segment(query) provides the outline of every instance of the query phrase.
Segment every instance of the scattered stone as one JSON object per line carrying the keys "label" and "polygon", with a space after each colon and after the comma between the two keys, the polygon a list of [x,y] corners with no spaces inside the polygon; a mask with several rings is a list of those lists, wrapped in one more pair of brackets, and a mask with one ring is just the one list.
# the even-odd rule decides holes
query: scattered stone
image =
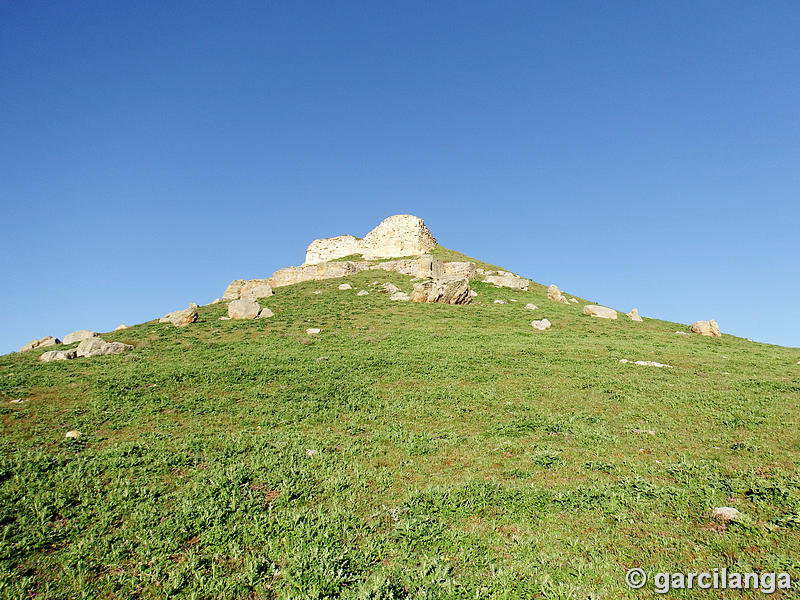
{"label": "scattered stone", "polygon": [[526,309],[533,310],[537,310],[538,308],[535,304],[529,303],[527,304],[526,304],[524,308]]}
{"label": "scattered stone", "polygon": [[65,438],[68,439],[76,439],[80,438],[83,435],[81,431],[75,430],[71,430],[67,432],[66,431]]}
{"label": "scattered stone", "polygon": [[683,335],[690,335],[686,332],[682,331],[677,331],[674,333],[678,334]]}
{"label": "scattered stone", "polygon": [[383,291],[384,291],[390,294],[394,294],[399,291],[400,291],[398,287],[390,282],[385,282],[382,287]]}
{"label": "scattered stone", "polygon": [[339,290],[351,290],[352,288],[353,287],[349,284],[345,283],[346,284],[340,284],[338,287]]}
{"label": "scattered stone", "polygon": [[542,330],[543,331],[551,328],[551,322],[546,318],[539,320],[533,320],[531,323],[532,327],[538,330]]}
{"label": "scattered stone", "polygon": [[414,284],[414,288],[409,301],[423,303],[440,303],[456,305],[470,304],[472,300],[468,279],[457,275],[443,277]]}
{"label": "scattered stone", "polygon": [[198,317],[198,313],[196,308],[190,307],[186,309],[172,312],[159,319],[159,323],[170,323],[177,327],[183,327],[188,325],[197,321]]}
{"label": "scattered stone", "polygon": [[578,304],[578,300],[575,298],[571,298],[570,297],[569,302],[574,304]]}
{"label": "scattered stone", "polygon": [[393,293],[389,298],[390,301],[410,301],[410,297],[407,293],[400,291]]}
{"label": "scattered stone", "polygon": [[312,457],[318,454],[318,451],[314,449],[306,449],[305,451],[305,455],[308,457]]}
{"label": "scattered stone", "polygon": [[721,334],[719,327],[716,321],[712,319],[707,321],[696,321],[691,325],[690,330],[694,333],[704,336],[708,336],[719,337]]}
{"label": "scattered stone", "polygon": [[500,299],[495,299],[493,304],[497,304],[504,305],[508,303],[504,300]]}
{"label": "scattered stone", "polygon": [[308,335],[315,335],[320,333],[322,329],[318,328],[308,328],[307,327],[306,332]]}
{"label": "scattered stone", "polygon": [[41,355],[39,359],[43,362],[48,362],[62,360],[68,360],[76,357],[75,348],[70,350],[50,351],[46,352]]}
{"label": "scattered stone", "polygon": [[189,308],[195,308],[195,309],[199,308],[199,304],[198,304],[194,302],[190,302],[189,304]]}
{"label": "scattered stone", "polygon": [[259,312],[257,318],[268,318],[274,316],[274,312],[269,309],[270,308],[264,307]]}
{"label": "scattered stone", "polygon": [[741,513],[735,508],[722,506],[724,507],[715,507],[711,512],[711,517],[718,521],[727,522],[737,521],[737,520],[741,519]]}
{"label": "scattered stone", "polygon": [[239,320],[256,318],[259,314],[261,308],[258,302],[252,299],[242,298],[237,300],[231,301],[228,305],[228,316],[232,319]]}
{"label": "scattered stone", "polygon": [[116,331],[123,330],[128,328],[129,327],[125,324],[120,324],[113,330]]}
{"label": "scattered stone", "polygon": [[60,344],[62,342],[56,338],[52,336],[46,336],[42,338],[37,340],[35,339],[29,342],[20,348],[19,352],[23,352],[44,347]]}
{"label": "scattered stone", "polygon": [[652,430],[648,430],[636,428],[631,429],[632,434],[633,433],[640,434],[644,434],[653,436],[656,435],[656,431]]}
{"label": "scattered stone", "polygon": [[228,316],[222,316],[218,319],[221,320],[230,320],[232,319]]}
{"label": "scattered stone", "polygon": [[355,295],[360,296],[364,296],[369,295],[369,292],[366,290],[361,290]]}
{"label": "scattered stone", "polygon": [[519,301],[516,299],[509,299],[509,302],[513,302],[515,303]]}
{"label": "scattered stone", "polygon": [[120,342],[108,342],[100,338],[89,338],[80,342],[75,351],[75,357],[88,357],[111,354],[118,354],[134,347]]}
{"label": "scattered stone", "polygon": [[24,398],[15,398],[17,399],[13,399],[9,400],[10,403],[15,404],[21,404],[27,402],[28,400]]}
{"label": "scattered stone", "polygon": [[473,298],[478,296],[478,292],[474,290],[470,290],[470,296],[473,297]]}
{"label": "scattered stone", "polygon": [[94,331],[86,330],[79,330],[71,333],[66,336],[63,341],[64,344],[69,344],[81,341],[90,338],[98,336]]}
{"label": "scattered stone", "polygon": [[[661,368],[674,368],[670,365],[664,364],[658,362],[652,361],[645,361],[639,360],[631,363],[640,366],[649,366]],[[620,359],[619,362],[624,364],[632,362],[627,359]]]}
{"label": "scattered stone", "polygon": [[312,291],[312,295],[313,294],[317,295],[322,293],[322,291],[320,290],[314,290],[316,291]]}
{"label": "scattered stone", "polygon": [[611,308],[595,305],[586,305],[583,309],[583,314],[598,318],[609,319],[617,319],[617,312]]}
{"label": "scattered stone", "polygon": [[643,320],[639,314],[637,308],[633,308],[630,312],[627,313],[627,316],[633,321],[642,322]]}

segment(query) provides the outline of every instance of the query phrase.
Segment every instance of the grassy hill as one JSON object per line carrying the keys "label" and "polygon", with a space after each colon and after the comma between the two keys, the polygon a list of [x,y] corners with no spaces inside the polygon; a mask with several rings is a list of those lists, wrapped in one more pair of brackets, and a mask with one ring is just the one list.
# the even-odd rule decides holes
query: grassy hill
{"label": "grassy hill", "polygon": [[[675,334],[687,326],[647,319],[642,323],[590,319],[578,307],[548,301],[541,285],[522,293],[473,282],[479,295],[470,307],[391,302],[370,283],[391,281],[410,292],[410,278],[394,273],[364,272],[348,279],[355,289],[340,292],[337,279],[285,287],[263,302],[276,316],[253,321],[220,321],[226,305],[203,306],[198,322],[184,329],[152,322],[102,336],[137,346],[124,354],[40,364],[38,351],[0,356],[0,597],[5,598],[547,598],[628,598],[624,571],[638,565],[650,572],[715,569],[788,571],[800,582],[800,352],[726,336],[717,339]],[[710,520],[709,511],[715,506],[736,506],[745,518],[728,526]],[[672,370],[618,363],[621,358],[667,362]],[[546,316],[554,325],[548,332],[534,331],[529,321]],[[84,433],[77,441],[63,437],[72,428]],[[306,336],[307,327],[323,328],[317,337]]]}

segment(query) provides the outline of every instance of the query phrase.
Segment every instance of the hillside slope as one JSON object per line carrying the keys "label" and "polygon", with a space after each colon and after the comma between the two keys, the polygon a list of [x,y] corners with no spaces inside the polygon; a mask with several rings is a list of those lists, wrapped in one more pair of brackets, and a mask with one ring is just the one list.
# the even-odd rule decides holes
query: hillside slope
{"label": "hillside slope", "polygon": [[[629,597],[624,570],[639,565],[651,572],[713,569],[788,571],[800,581],[800,364],[800,351],[739,340],[675,334],[687,326],[650,319],[606,321],[583,316],[580,307],[548,301],[542,285],[520,292],[472,282],[479,295],[468,307],[391,302],[371,283],[390,281],[410,292],[410,278],[396,273],[363,272],[347,279],[354,290],[340,291],[338,279],[287,286],[263,302],[276,316],[252,321],[220,321],[225,304],[201,307],[199,322],[184,328],[152,322],[102,336],[135,345],[135,349],[118,355],[40,364],[38,351],[0,356],[0,405],[3,427],[0,458],[0,596],[52,598],[594,598]],[[744,521],[725,525],[710,520],[709,511],[715,506],[735,506]],[[623,359],[665,362],[671,369],[619,363]],[[546,316],[554,325],[549,331],[534,331],[529,322]],[[84,434],[76,441],[63,436],[75,428]],[[306,336],[308,326],[323,329],[319,336]],[[518,300],[500,306],[493,299]]]}

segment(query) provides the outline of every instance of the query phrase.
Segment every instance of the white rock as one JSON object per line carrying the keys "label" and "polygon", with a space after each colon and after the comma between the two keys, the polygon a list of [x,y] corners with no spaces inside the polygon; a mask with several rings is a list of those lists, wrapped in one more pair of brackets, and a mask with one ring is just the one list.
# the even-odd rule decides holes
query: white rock
{"label": "white rock", "polygon": [[322,291],[320,290],[314,290],[316,291],[312,291],[312,295],[313,294],[317,295],[322,293]]}
{"label": "white rock", "polygon": [[320,333],[322,329],[318,328],[308,328],[307,327],[306,332],[308,335],[315,335]]}
{"label": "white rock", "polygon": [[627,316],[633,321],[642,322],[643,320],[639,314],[637,308],[633,308],[630,312],[627,313]]}
{"label": "white rock", "polygon": [[410,297],[407,293],[400,291],[393,293],[389,298],[390,301],[410,301]]}
{"label": "white rock", "polygon": [[263,308],[262,308],[258,314],[257,318],[268,318],[274,316],[274,313],[269,308],[265,307]]}
{"label": "white rock", "polygon": [[629,362],[631,362],[627,359],[623,359],[625,358],[621,359],[620,358],[619,362],[625,364]]}
{"label": "white rock", "polygon": [[198,304],[194,302],[190,302],[189,304],[189,308],[193,308],[195,309],[199,308],[199,304]]}
{"label": "white rock", "polygon": [[20,348],[19,352],[22,352],[49,346],[56,345],[62,343],[60,340],[51,336],[46,336],[42,338],[37,340],[35,339],[29,342]]}
{"label": "white rock", "polygon": [[494,302],[494,304],[499,304],[504,305],[508,303],[504,300],[500,299],[495,299]]}
{"label": "white rock", "polygon": [[314,449],[306,449],[305,451],[305,455],[308,457],[312,457],[318,454],[318,451]]}
{"label": "white rock", "polygon": [[125,324],[120,324],[113,330],[116,331],[123,330],[128,328],[129,327]]}
{"label": "white rock", "polygon": [[71,359],[75,357],[75,349],[70,350],[50,351],[43,353],[38,359],[43,362],[47,362],[63,360],[67,360]]}
{"label": "white rock", "polygon": [[674,333],[678,334],[683,335],[690,335],[686,332],[682,331],[677,331]]}
{"label": "white rock", "polygon": [[398,287],[390,282],[387,282],[383,284],[382,289],[386,292],[390,294],[393,294],[399,291],[400,291]]}
{"label": "white rock", "polygon": [[478,292],[474,290],[470,290],[470,296],[473,297],[473,298],[478,296]]}
{"label": "white rock", "polygon": [[66,432],[65,437],[67,439],[77,439],[83,435],[80,431],[76,430],[73,430]]}
{"label": "white rock", "polygon": [[537,310],[538,308],[535,304],[529,303],[527,304],[526,304],[524,308],[526,309],[533,310]]}
{"label": "white rock", "polygon": [[741,513],[735,508],[722,506],[712,509],[711,513],[711,517],[717,520],[725,522],[736,521],[741,518]]}
{"label": "white rock", "polygon": [[111,354],[118,354],[132,348],[134,346],[118,342],[108,342],[100,338],[88,338],[79,343],[75,350],[75,357],[88,357]]}
{"label": "white rock", "polygon": [[339,290],[351,290],[352,288],[353,287],[349,284],[345,283],[346,284],[340,284],[338,287]]}
{"label": "white rock", "polygon": [[469,282],[467,278],[459,275],[447,275],[437,279],[426,280],[420,283],[416,283],[410,297],[411,302],[455,304],[471,304],[472,298],[469,294]]}
{"label": "white rock", "polygon": [[547,318],[539,320],[533,320],[531,323],[532,327],[538,330],[545,330],[551,328],[551,323]]}
{"label": "white rock", "polygon": [[570,298],[569,301],[570,303],[577,304],[578,302],[579,301],[575,298]]}
{"label": "white rock", "polygon": [[230,320],[232,319],[228,316],[222,316],[218,319],[221,320]]}
{"label": "white rock", "polygon": [[570,302],[567,299],[556,285],[553,284],[548,287],[547,298],[554,301],[558,301],[567,304]]}
{"label": "white rock", "polygon": [[190,307],[186,309],[172,312],[159,319],[159,323],[170,323],[177,327],[183,327],[195,322],[199,316],[196,308]]}
{"label": "white rock", "polygon": [[71,333],[66,336],[63,341],[64,344],[69,344],[81,341],[90,338],[98,336],[94,331],[86,330],[79,330]]}
{"label": "white rock", "polygon": [[369,295],[369,292],[366,290],[361,290],[355,295],[360,296],[364,296]]}
{"label": "white rock", "polygon": [[669,365],[653,361],[646,361],[638,360],[633,363],[640,366],[648,366],[660,368],[674,368],[670,365]]}
{"label": "white rock", "polygon": [[696,321],[691,325],[690,330],[694,333],[704,336],[708,336],[719,337],[721,334],[719,327],[716,321],[712,319],[707,321]]}
{"label": "white rock", "polygon": [[210,303],[211,305],[221,303],[222,301],[222,299],[218,297],[219,298],[216,298]]}
{"label": "white rock", "polygon": [[261,308],[258,302],[249,298],[242,298],[240,299],[231,301],[228,305],[228,316],[232,319],[238,320],[245,319],[252,319],[257,317],[261,309]]}
{"label": "white rock", "polygon": [[607,319],[617,319],[617,312],[611,308],[595,305],[587,305],[583,307],[583,314],[589,315],[592,317]]}

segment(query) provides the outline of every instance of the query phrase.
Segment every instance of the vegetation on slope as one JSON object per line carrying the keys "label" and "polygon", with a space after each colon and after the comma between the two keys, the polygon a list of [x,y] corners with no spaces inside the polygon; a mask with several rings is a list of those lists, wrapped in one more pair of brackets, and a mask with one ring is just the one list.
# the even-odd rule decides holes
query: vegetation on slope
{"label": "vegetation on slope", "polygon": [[[797,351],[724,336],[718,339],[675,334],[686,326],[658,321],[599,321],[580,314],[580,307],[549,302],[540,285],[522,293],[474,282],[479,295],[469,307],[392,302],[369,283],[391,281],[410,292],[409,278],[395,273],[364,272],[349,278],[353,291],[338,291],[338,279],[282,287],[266,303],[276,316],[252,321],[220,321],[225,305],[202,307],[199,322],[183,329],[153,322],[103,336],[137,346],[125,354],[42,364],[36,351],[0,357],[0,408],[3,426],[0,457],[0,596],[54,598],[626,598],[625,570],[636,565],[651,571],[689,571],[725,566],[739,570],[787,570],[800,580],[800,476],[798,472],[800,373]],[[711,507],[735,505],[747,518],[724,527],[708,518]],[[618,363],[620,358],[660,361],[674,366],[673,370]],[[548,332],[533,331],[529,321],[545,316],[554,323]],[[77,441],[63,438],[71,428],[84,433]],[[318,337],[305,336],[307,327],[322,327]],[[519,301],[495,306],[495,298]]]}

